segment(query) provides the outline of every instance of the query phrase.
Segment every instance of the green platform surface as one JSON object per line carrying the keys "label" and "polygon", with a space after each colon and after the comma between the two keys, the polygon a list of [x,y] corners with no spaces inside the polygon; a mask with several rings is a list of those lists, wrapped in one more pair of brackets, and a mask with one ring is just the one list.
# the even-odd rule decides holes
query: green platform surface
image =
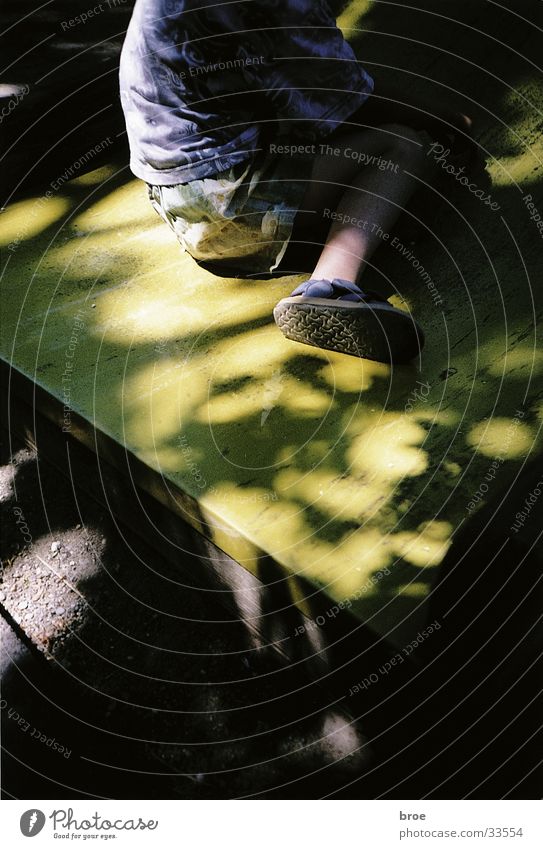
{"label": "green platform surface", "polygon": [[[488,160],[485,189],[500,206],[494,211],[456,183],[440,200],[426,188],[426,217],[414,212],[396,234],[415,259],[388,245],[375,258],[382,274],[371,279],[398,306],[413,311],[427,335],[421,360],[396,368],[291,343],[283,338],[271,319],[272,307],[304,277],[263,280],[221,279],[198,267],[149,205],[144,185],[132,178],[127,168],[103,167],[38,196],[11,204],[2,215],[2,357],[57,399],[67,432],[72,428],[70,408],[156,472],[152,488],[167,495],[186,519],[254,574],[262,557],[270,555],[282,570],[294,600],[306,611],[307,587],[323,590],[332,605],[342,601],[368,626],[400,643],[421,628],[431,586],[454,536],[484,502],[498,494],[540,447],[543,356],[536,337],[541,305],[542,236],[531,216],[526,194],[543,214],[540,86],[529,61],[506,50],[515,73],[497,75],[501,48],[480,26],[477,36],[462,23],[464,55],[488,45],[484,69],[467,59],[450,60],[454,37],[448,28],[438,48],[406,43],[400,77],[416,73],[444,91],[451,83],[466,102],[475,97],[476,135]],[[356,16],[347,10],[341,22],[370,67],[383,53],[373,4],[358,4]],[[532,32],[510,17],[517,48]],[[437,289],[425,286],[415,261],[424,267]]]}

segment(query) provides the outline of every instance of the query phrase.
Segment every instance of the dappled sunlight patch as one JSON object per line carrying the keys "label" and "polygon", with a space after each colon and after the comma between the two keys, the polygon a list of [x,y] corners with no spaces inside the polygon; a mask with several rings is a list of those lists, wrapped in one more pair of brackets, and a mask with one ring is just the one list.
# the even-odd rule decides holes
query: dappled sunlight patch
{"label": "dappled sunlight patch", "polygon": [[320,538],[306,522],[304,511],[277,491],[253,487],[238,487],[222,481],[203,495],[201,502],[213,515],[222,517],[219,524],[230,528],[243,527],[249,539],[253,530],[265,544],[266,550],[299,576],[317,581],[338,599],[365,595],[369,596],[378,592],[377,581],[371,579],[374,573],[391,562],[390,541],[375,528],[363,529],[347,535],[338,543],[334,544]]}
{"label": "dappled sunlight patch", "polygon": [[387,379],[390,374],[390,367],[387,365],[359,358],[342,356],[332,360],[320,370],[319,375],[333,388],[343,392],[352,393],[358,393],[369,389],[377,378]]}
{"label": "dappled sunlight patch", "polygon": [[405,531],[389,536],[390,545],[396,555],[419,567],[435,566],[440,563],[451,543],[452,539],[453,527],[449,522],[433,520],[422,524],[414,531]]}
{"label": "dappled sunlight patch", "polygon": [[537,376],[543,374],[543,351],[539,350],[534,346],[530,347],[520,345],[502,354],[502,356],[494,359],[490,362],[487,368],[487,373],[500,378],[505,372],[510,377],[518,377],[524,380],[530,375]]}
{"label": "dappled sunlight patch", "polygon": [[118,188],[113,189],[107,196],[97,201],[74,219],[74,224],[83,231],[94,232],[103,229],[109,229],[118,225],[134,224],[145,225],[156,220],[157,214],[149,202],[145,185],[141,181],[134,179]]}
{"label": "dappled sunlight patch", "polygon": [[443,470],[449,475],[454,478],[459,476],[462,472],[462,468],[459,463],[452,461],[443,461],[442,466]]}
{"label": "dappled sunlight patch", "polygon": [[421,600],[424,599],[428,592],[428,585],[425,583],[415,581],[408,584],[402,584],[398,586],[397,593],[398,595],[416,598]]}
{"label": "dappled sunlight patch", "polygon": [[[500,332],[487,341],[480,341],[477,347],[477,366],[483,379],[488,376],[501,378],[506,377],[527,379],[533,365],[537,375],[540,361],[540,354],[535,345],[535,336],[531,332],[528,336],[528,343],[520,344],[510,348],[504,328]],[[467,352],[462,358],[465,362],[465,369],[470,378],[474,376],[474,366],[472,353]],[[513,313],[511,308],[511,318]]]}
{"label": "dappled sunlight patch", "polygon": [[249,385],[240,390],[231,391],[208,398],[195,413],[194,417],[196,421],[218,425],[241,420],[245,418],[261,414],[263,409],[263,390],[265,390],[265,381],[251,381]]}
{"label": "dappled sunlight patch", "polygon": [[[256,350],[249,354],[253,336],[249,333],[232,334],[228,338],[220,340],[224,328],[261,319],[268,312],[262,304],[243,296],[235,287],[235,283],[222,281],[213,284],[216,289],[205,288],[207,273],[196,266],[196,273],[189,275],[187,265],[180,267],[176,261],[168,265],[156,265],[145,273],[140,273],[129,281],[129,291],[113,291],[101,297],[97,303],[97,316],[110,341],[126,343],[129,338],[138,344],[142,342],[166,342],[171,339],[192,339],[197,349],[205,340],[208,350],[212,344],[215,361],[227,357],[232,369],[243,362],[244,370],[253,359],[258,359]],[[185,346],[185,357],[195,356],[189,345]],[[220,374],[227,373],[220,363]],[[229,307],[221,309],[221,303],[227,303]],[[220,341],[212,339],[216,334]]]}
{"label": "dappled sunlight patch", "polygon": [[413,405],[413,413],[404,413],[411,421],[419,423],[427,422],[436,425],[441,425],[447,427],[456,426],[460,417],[455,411],[450,409],[444,410],[433,408]]}
{"label": "dappled sunlight patch", "polygon": [[[496,180],[496,187],[512,186],[512,181],[505,176],[504,170],[500,169],[496,159],[515,170],[515,181],[522,183],[529,179],[533,179],[537,177],[533,172],[538,164],[534,157],[541,156],[538,143],[530,144],[531,140],[527,139],[527,114],[517,110],[518,120],[511,114],[506,126],[500,126],[500,152],[494,151],[495,156],[486,153],[487,161],[487,168],[492,176],[492,184]],[[510,94],[511,98],[516,100],[517,107],[522,106],[522,95],[519,82]],[[534,105],[533,110],[533,140],[535,143],[538,136],[537,111]],[[488,145],[488,140],[484,135],[479,139],[481,144],[493,151],[493,145]],[[543,96],[540,92],[536,91],[534,103]],[[519,160],[519,165],[515,168],[515,160]]]}
{"label": "dappled sunlight patch", "polygon": [[[292,348],[284,345],[285,340],[274,325],[267,325],[231,335],[214,343],[212,350],[213,358],[212,373],[214,382],[226,381],[245,376],[272,378],[273,373],[293,356]],[[241,318],[238,312],[237,319]]]}
{"label": "dappled sunlight patch", "polygon": [[218,424],[222,424],[242,419],[249,416],[260,416],[261,427],[264,426],[271,412],[276,409],[282,413],[286,410],[298,417],[312,417],[326,414],[330,405],[330,399],[327,394],[308,384],[301,385],[289,375],[283,375],[279,372],[271,374],[267,379],[250,379],[239,389],[232,390],[210,397],[195,415],[196,420]]}
{"label": "dappled sunlight patch", "polygon": [[418,529],[426,537],[435,540],[444,541],[449,539],[453,531],[451,524],[447,521],[434,519],[420,524]]}
{"label": "dappled sunlight patch", "polygon": [[363,17],[372,7],[374,0],[351,0],[341,13],[337,19],[337,25],[342,31],[346,38],[352,37],[353,33],[349,31],[358,27],[363,26]]}
{"label": "dappled sunlight patch", "polygon": [[412,313],[412,304],[407,298],[396,293],[391,293],[387,299],[394,307],[407,313]]}
{"label": "dappled sunlight patch", "polygon": [[334,519],[349,520],[359,519],[366,514],[374,512],[384,499],[381,487],[348,478],[338,477],[336,472],[325,469],[308,472],[299,469],[289,468],[280,471],[274,478],[274,488],[279,495],[298,500],[304,504],[314,506]]}
{"label": "dappled sunlight patch", "polygon": [[[92,285],[91,281],[103,281],[105,277],[110,285],[115,281],[123,281],[129,276],[146,273],[159,275],[169,271],[168,259],[172,268],[177,264],[175,245],[162,249],[160,255],[160,264],[147,244],[141,241],[138,234],[128,231],[117,230],[112,232],[108,231],[100,231],[88,233],[81,231],[69,234],[62,244],[58,241],[48,253],[48,262],[55,265],[57,269],[72,280],[88,280],[88,289]],[[170,272],[171,276],[176,279],[175,273]],[[167,281],[167,285],[171,285],[171,281]]]}
{"label": "dappled sunlight patch", "polygon": [[[24,242],[38,236],[45,230],[61,220],[69,212],[70,204],[66,198],[60,196],[44,197],[23,200],[9,205],[0,215],[0,245],[4,247],[9,246],[12,251],[24,250]],[[8,259],[9,253],[5,252],[3,257],[4,263]]]}
{"label": "dappled sunlight patch", "polygon": [[[193,263],[193,260],[183,253],[175,235],[172,230],[164,225],[164,222],[157,217],[156,221],[148,227],[141,227],[131,233],[127,240],[131,243],[141,243],[141,249],[147,251],[155,251],[160,250],[160,258],[161,264],[164,260],[164,251],[169,250],[168,258],[175,262],[188,262]],[[157,261],[155,253],[155,262]]]}
{"label": "dappled sunlight patch", "polygon": [[[235,560],[251,573],[257,574],[261,551],[252,538],[229,517],[225,517],[219,500],[215,497],[218,491],[214,488],[212,493],[204,495],[198,499],[198,503],[195,509],[187,509],[187,517],[189,522],[221,549],[227,552]],[[244,609],[246,604],[247,614],[255,615],[255,610],[247,601],[247,595],[242,592],[235,597],[238,608]]]}
{"label": "dappled sunlight patch", "polygon": [[293,602],[302,613],[308,617],[312,617],[312,600],[307,593],[307,584],[303,577],[297,574],[294,574],[282,568],[284,580],[291,598]]}
{"label": "dappled sunlight patch", "polygon": [[201,398],[206,391],[206,381],[200,379],[199,366],[203,365],[196,360],[187,363],[180,359],[166,357],[159,359],[152,358],[144,364],[140,361],[138,369],[126,378],[122,386],[122,394],[123,404],[128,408],[133,404],[138,404],[142,401],[148,403],[151,397],[156,397],[160,391],[170,392],[177,387],[182,394],[185,406]]}
{"label": "dappled sunlight patch", "polygon": [[[365,528],[346,535],[334,549],[334,556],[328,572],[328,579],[333,589],[335,597],[346,599],[357,595],[369,597],[380,593],[379,581],[371,580],[377,571],[386,569],[391,564],[392,558],[389,538],[376,528]],[[337,568],[340,563],[342,568]]]}
{"label": "dappled sunlight patch", "polygon": [[190,474],[190,468],[187,461],[180,459],[180,453],[179,448],[171,445],[158,442],[154,443],[151,447],[139,447],[140,443],[138,441],[138,455],[141,460],[151,467],[164,474],[179,473],[188,481]]}
{"label": "dappled sunlight patch", "polygon": [[131,285],[124,298],[112,293],[100,299],[97,304],[97,316],[99,323],[95,330],[102,330],[104,337],[110,342],[129,344],[149,343],[154,344],[176,338],[183,327],[191,326],[202,320],[202,311],[196,305],[185,305],[176,295],[159,299],[146,296],[143,289],[135,285]]}
{"label": "dappled sunlight patch", "polygon": [[69,181],[71,186],[93,186],[102,184],[112,177],[117,174],[119,170],[117,166],[111,165],[106,165],[81,175]]}
{"label": "dappled sunlight patch", "polygon": [[424,441],[428,433],[414,420],[390,413],[374,414],[366,413],[356,417],[348,424],[347,429],[352,438],[351,443],[346,453],[347,459],[354,472],[378,477],[384,480],[396,481],[408,476],[421,475],[428,467],[428,456],[419,447]]}
{"label": "dappled sunlight patch", "polygon": [[296,443],[287,443],[279,447],[276,453],[275,467],[287,466],[293,462],[299,451],[299,445]]}
{"label": "dappled sunlight patch", "polygon": [[500,457],[504,459],[515,459],[526,456],[535,446],[536,436],[531,427],[517,418],[511,418],[495,416],[491,419],[482,421],[472,426],[466,438],[467,444],[479,453],[492,458]]}
{"label": "dappled sunlight patch", "polygon": [[495,188],[500,187],[507,187],[516,185],[520,186],[533,180],[536,175],[534,172],[540,163],[541,153],[534,148],[524,148],[524,150],[513,156],[502,156],[498,159],[491,159],[487,166],[487,170],[490,175],[492,180],[492,184]]}
{"label": "dappled sunlight patch", "polygon": [[[329,456],[332,447],[330,440],[320,439],[312,439],[305,447],[305,455],[309,463],[313,465],[318,465]],[[278,454],[278,458],[288,463],[295,451],[292,447],[287,447],[285,451],[281,450]]]}
{"label": "dappled sunlight patch", "polygon": [[240,487],[232,482],[219,481],[202,496],[202,503],[206,509],[221,517],[221,521],[235,528],[240,527],[251,538],[253,532],[258,530],[258,539],[265,541],[266,549],[272,554],[289,555],[290,550],[294,550],[306,530],[303,517],[297,505],[279,500],[274,492],[262,487]]}
{"label": "dappled sunlight patch", "polygon": [[304,383],[291,379],[285,387],[288,394],[284,397],[283,406],[287,410],[294,416],[300,418],[306,418],[323,417],[329,412],[330,407],[334,405],[334,401],[333,397],[311,385],[310,383]]}
{"label": "dappled sunlight patch", "polygon": [[[191,420],[193,408],[201,403],[207,392],[206,383],[198,373],[198,364],[165,359],[161,361],[141,365],[137,372],[126,378],[118,391],[119,397],[117,403],[122,404],[124,432],[132,445],[138,445],[142,450],[157,449],[158,444],[176,437],[181,432],[184,421]],[[172,469],[176,470],[183,466],[181,449],[179,450],[176,462]]]}
{"label": "dappled sunlight patch", "polygon": [[[508,114],[507,126],[501,125],[500,130],[500,160],[509,161],[514,158],[524,159],[526,152],[532,151],[531,158],[531,165],[524,169],[534,171],[541,162],[541,141],[538,106],[541,102],[543,97],[543,87],[540,75],[525,72],[516,77],[514,86],[504,92],[503,102]],[[532,178],[537,179],[539,174],[533,173]],[[509,151],[509,156],[505,156],[505,151]]]}
{"label": "dappled sunlight patch", "polygon": [[281,553],[281,559],[300,576],[318,583],[331,597],[340,600],[368,598],[379,594],[383,590],[379,586],[385,573],[380,571],[387,568],[392,559],[386,537],[376,529],[362,529],[347,535],[338,543],[331,543],[309,535],[301,536],[295,548]]}

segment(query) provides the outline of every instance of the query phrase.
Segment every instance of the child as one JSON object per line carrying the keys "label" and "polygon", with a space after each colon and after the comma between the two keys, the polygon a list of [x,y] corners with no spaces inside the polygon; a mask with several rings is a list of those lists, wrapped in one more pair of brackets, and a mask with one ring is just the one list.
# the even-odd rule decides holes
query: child
{"label": "child", "polygon": [[356,285],[384,233],[388,233],[418,184],[428,178],[427,142],[452,132],[468,133],[469,120],[459,115],[432,116],[432,110],[402,106],[380,87],[370,101],[374,86],[336,26],[326,0],[137,0],[121,57],[121,94],[131,151],[131,170],[148,184],[152,204],[175,231],[183,247],[198,261],[219,272],[260,276],[289,267],[293,241],[309,255],[316,245],[319,253],[311,278],[276,306],[273,317],[287,338],[386,363],[410,360],[422,347],[423,334],[410,314],[396,309],[384,298]]}

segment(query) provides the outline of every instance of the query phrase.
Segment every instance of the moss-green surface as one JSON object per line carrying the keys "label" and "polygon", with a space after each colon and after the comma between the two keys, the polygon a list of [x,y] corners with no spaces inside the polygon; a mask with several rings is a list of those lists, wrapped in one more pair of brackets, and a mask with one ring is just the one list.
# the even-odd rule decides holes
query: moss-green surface
{"label": "moss-green surface", "polygon": [[[473,97],[477,136],[489,160],[485,189],[500,206],[495,212],[456,184],[439,201],[431,189],[424,190],[421,222],[415,207],[397,234],[433,279],[443,303],[439,307],[407,258],[390,246],[375,260],[383,276],[373,283],[389,294],[396,287],[395,304],[413,310],[427,334],[421,362],[396,368],[305,347],[285,340],[270,319],[274,303],[293,288],[296,278],[269,281],[216,279],[181,253],[174,237],[148,205],[145,188],[125,171],[102,168],[43,196],[14,203],[3,213],[2,356],[160,474],[156,486],[174,486],[190,496],[192,521],[243,565],[255,572],[262,552],[271,555],[288,576],[302,576],[335,600],[354,599],[351,610],[371,627],[398,640],[419,628],[431,582],[456,530],[475,511],[478,494],[491,498],[537,449],[541,423],[543,354],[536,341],[537,313],[541,311],[541,259],[543,242],[523,198],[528,192],[543,213],[540,125],[541,89],[528,60],[531,29],[509,15],[511,45],[507,74],[499,62],[504,49],[463,4],[440,4],[439,10],[459,8],[471,27],[431,20],[427,10],[422,28],[398,14],[383,19],[384,3],[348,8],[341,21],[370,70],[379,62],[394,66],[401,79],[421,73],[433,87],[453,86],[466,111]],[[399,57],[396,31],[404,40]]]}

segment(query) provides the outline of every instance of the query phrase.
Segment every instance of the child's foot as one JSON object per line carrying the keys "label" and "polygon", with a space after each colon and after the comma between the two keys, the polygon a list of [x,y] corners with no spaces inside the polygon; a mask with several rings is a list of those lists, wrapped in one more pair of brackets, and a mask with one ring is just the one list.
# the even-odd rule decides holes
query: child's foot
{"label": "child's foot", "polygon": [[290,296],[281,300],[274,309],[274,317],[278,326],[287,338],[310,345],[343,353],[387,363],[408,361],[419,353],[424,343],[424,334],[411,315],[392,306],[384,297],[369,291],[364,292],[351,282],[338,279],[331,281],[310,279],[296,288]]}

